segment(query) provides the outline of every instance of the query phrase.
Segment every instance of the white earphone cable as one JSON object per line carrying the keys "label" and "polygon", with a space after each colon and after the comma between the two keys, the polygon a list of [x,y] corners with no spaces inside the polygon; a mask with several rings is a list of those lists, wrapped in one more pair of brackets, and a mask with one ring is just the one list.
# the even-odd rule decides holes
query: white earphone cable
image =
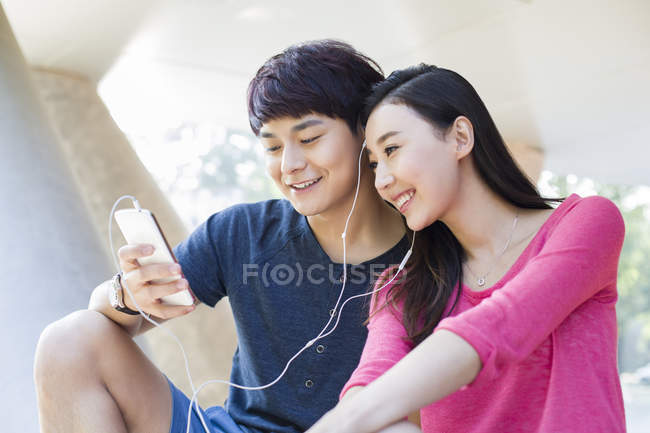
{"label": "white earphone cable", "polygon": [[[328,321],[316,337],[308,342],[288,361],[280,375],[270,383],[259,386],[247,386],[236,384],[229,381],[217,379],[207,381],[195,388],[191,375],[187,356],[183,346],[178,337],[163,324],[159,324],[141,309],[127,284],[126,279],[122,279],[122,283],[132,302],[145,320],[162,329],[176,341],[180,348],[184,359],[186,372],[193,394],[188,409],[186,433],[190,432],[192,406],[195,406],[197,414],[206,433],[210,433],[197,402],[198,393],[208,384],[220,383],[245,390],[263,390],[276,384],[284,375],[293,361],[315,342],[332,334],[339,324],[342,311],[345,305],[351,300],[377,293],[392,282],[404,268],[411,254],[415,238],[415,233],[410,247],[394,275],[389,281],[379,288],[366,293],[355,295],[346,299],[338,310],[339,305],[343,295],[347,281],[346,237],[349,223],[355,207],[360,187],[361,161],[366,144],[364,139],[358,162],[358,175],[355,193],[351,209],[345,224],[344,230],[341,236],[343,244],[343,284],[339,296]],[[108,229],[110,246],[116,270],[121,271],[113,245],[112,230],[112,221],[116,208],[123,199],[131,199],[135,208],[141,210],[140,206],[136,198],[130,195],[124,195],[117,199],[110,213]],[[333,320],[334,316],[338,316],[334,326],[329,332],[325,332]]]}

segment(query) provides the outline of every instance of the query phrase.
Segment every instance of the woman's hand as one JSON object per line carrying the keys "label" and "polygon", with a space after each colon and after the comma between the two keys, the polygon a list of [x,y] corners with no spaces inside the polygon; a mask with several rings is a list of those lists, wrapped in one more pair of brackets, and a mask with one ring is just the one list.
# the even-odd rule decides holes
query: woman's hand
{"label": "woman's hand", "polygon": [[152,281],[182,275],[180,264],[151,264],[141,266],[136,259],[152,255],[154,251],[153,246],[144,244],[126,245],[120,248],[118,253],[120,266],[123,272],[122,283],[124,290],[123,297],[125,306],[133,310],[137,309],[127,290],[127,286],[140,308],[146,313],[162,319],[168,319],[184,315],[192,311],[195,306],[180,306],[163,304],[160,298],[189,289],[188,281],[183,278],[167,283],[156,283]]}
{"label": "woman's hand", "polygon": [[377,423],[377,419],[371,415],[363,415],[365,410],[361,402],[351,403],[353,397],[341,400],[337,406],[328,412],[315,424],[306,433],[421,433],[420,428],[411,422],[403,420],[383,428]]}

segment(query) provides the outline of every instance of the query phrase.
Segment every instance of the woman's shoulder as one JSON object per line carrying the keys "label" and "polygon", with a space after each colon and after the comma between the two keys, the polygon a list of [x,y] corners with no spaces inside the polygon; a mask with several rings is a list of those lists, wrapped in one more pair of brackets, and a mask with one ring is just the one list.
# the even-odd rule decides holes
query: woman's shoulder
{"label": "woman's shoulder", "polygon": [[571,194],[555,211],[565,210],[558,216],[563,220],[569,217],[572,222],[579,224],[590,224],[623,225],[623,220],[622,215],[616,204],[611,200],[605,197],[597,195],[582,197],[577,194]]}
{"label": "woman's shoulder", "polygon": [[[524,218],[520,221],[520,238],[513,239],[513,245],[525,245],[536,242],[544,244],[551,239],[557,240],[559,239],[569,242],[577,236],[581,238],[585,236],[601,238],[604,234],[608,238],[621,240],[624,236],[625,228],[621,213],[615,203],[606,197],[598,196],[581,197],[577,194],[572,194],[554,208],[548,209],[533,209],[519,210]],[[592,239],[595,243],[599,239]]]}
{"label": "woman's shoulder", "polygon": [[582,197],[577,194],[570,194],[551,214],[541,230],[552,236],[557,234],[568,241],[572,238],[589,238],[596,244],[602,241],[622,242],[625,232],[623,217],[617,205],[611,200],[602,196],[592,196]]}

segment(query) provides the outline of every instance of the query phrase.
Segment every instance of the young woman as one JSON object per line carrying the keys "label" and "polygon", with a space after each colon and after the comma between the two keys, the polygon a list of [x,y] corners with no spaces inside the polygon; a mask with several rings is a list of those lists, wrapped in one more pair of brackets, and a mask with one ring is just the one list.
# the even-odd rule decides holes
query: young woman
{"label": "young woman", "polygon": [[[624,411],[616,361],[617,333],[615,308],[618,260],[625,232],[621,214],[612,202],[602,197],[582,198],[575,194],[565,199],[543,199],[510,156],[484,104],[470,84],[455,72],[424,64],[396,72],[375,88],[368,102],[366,135],[377,191],[403,214],[416,239],[405,282],[384,288],[373,301],[369,323],[369,336],[359,365],[344,388],[342,401],[308,432],[417,432],[414,426],[399,420],[420,407],[423,432],[466,433],[519,432],[625,432]],[[548,202],[562,202],[554,209]]]}

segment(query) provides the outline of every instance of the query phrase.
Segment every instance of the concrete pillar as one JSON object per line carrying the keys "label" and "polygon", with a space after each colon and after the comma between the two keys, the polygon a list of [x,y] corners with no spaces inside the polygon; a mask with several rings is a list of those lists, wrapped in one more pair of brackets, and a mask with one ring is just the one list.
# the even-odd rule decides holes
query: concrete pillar
{"label": "concrete pillar", "polygon": [[0,5],[0,205],[3,209],[0,213],[0,260],[2,268],[0,275],[0,339],[2,346],[0,384],[1,430],[7,432],[35,432],[39,430],[32,371],[35,348],[40,333],[47,324],[74,310],[86,307],[91,289],[111,271],[110,263],[81,194],[70,171],[61,148],[30,80],[30,73],[3,10]]}
{"label": "concrete pillar", "polygon": [[544,165],[544,159],[545,155],[544,150],[539,147],[528,144],[524,142],[514,140],[507,143],[507,146],[513,157],[517,163],[524,172],[532,181],[536,186],[539,181]]}
{"label": "concrete pillar", "polygon": [[[108,216],[114,202],[120,195],[129,194],[136,196],[142,206],[151,210],[156,216],[171,245],[175,245],[186,237],[188,233],[177,214],[142,163],[124,135],[117,126],[96,91],[96,84],[81,76],[65,72],[34,68],[33,80],[57,133],[68,163],[79,186],[105,250],[109,255],[108,234]],[[231,361],[236,345],[236,336],[231,312],[227,301],[219,304],[214,310],[203,306],[188,316],[176,319],[166,324],[181,340],[188,354],[193,378],[196,385],[208,379],[229,377]],[[181,352],[174,340],[161,330],[154,329],[145,335],[147,352],[158,367],[185,392],[191,395],[191,388],[188,381]],[[226,386],[214,385],[201,392],[199,401],[203,406],[223,404],[228,390]],[[116,249],[124,243],[119,230],[114,223],[113,234]],[[113,273],[113,268],[101,278],[106,279]],[[121,207],[131,207],[130,201],[124,201]]]}

